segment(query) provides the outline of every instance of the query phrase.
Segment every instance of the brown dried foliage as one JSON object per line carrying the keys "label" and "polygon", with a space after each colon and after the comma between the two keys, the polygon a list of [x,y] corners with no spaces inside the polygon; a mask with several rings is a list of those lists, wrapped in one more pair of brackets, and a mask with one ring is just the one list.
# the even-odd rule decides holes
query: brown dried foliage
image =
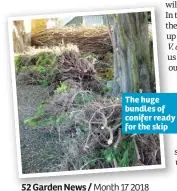
{"label": "brown dried foliage", "polygon": [[44,30],[39,32],[32,35],[31,40],[32,46],[40,47],[41,46],[49,46],[47,47],[53,46],[57,46],[64,43],[64,44],[71,43],[77,45],[82,52],[90,52],[99,54],[103,54],[112,50],[111,40],[110,39],[107,27],[94,27],[90,28],[81,26],[83,27],[59,27],[57,28]]}

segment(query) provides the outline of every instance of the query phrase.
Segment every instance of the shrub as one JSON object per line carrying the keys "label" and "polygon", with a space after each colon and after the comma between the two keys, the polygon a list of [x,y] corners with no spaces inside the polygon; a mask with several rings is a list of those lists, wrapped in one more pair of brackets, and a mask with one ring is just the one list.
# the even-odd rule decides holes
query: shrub
{"label": "shrub", "polygon": [[37,57],[36,65],[39,66],[45,66],[52,65],[56,64],[56,55],[52,53],[42,52],[38,54]]}
{"label": "shrub", "polygon": [[110,147],[102,150],[102,154],[104,158],[105,158],[108,163],[112,163],[114,161],[112,160],[116,160],[117,164],[121,167],[134,166],[136,162],[136,154],[135,147],[134,143],[132,139],[124,139],[126,140],[122,140],[117,148]]}
{"label": "shrub", "polygon": [[20,72],[20,71],[22,67],[21,63],[22,65],[21,56],[19,55],[18,55],[14,56],[14,58],[15,68],[17,73]]}
{"label": "shrub", "polygon": [[80,105],[89,103],[93,101],[94,100],[94,96],[93,95],[86,92],[82,93],[80,93],[76,95],[75,100],[74,100],[76,104]]}

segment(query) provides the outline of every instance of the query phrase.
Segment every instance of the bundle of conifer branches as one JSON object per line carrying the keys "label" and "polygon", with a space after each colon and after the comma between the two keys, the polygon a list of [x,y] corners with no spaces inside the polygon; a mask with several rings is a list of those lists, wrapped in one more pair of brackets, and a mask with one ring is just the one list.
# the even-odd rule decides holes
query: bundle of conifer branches
{"label": "bundle of conifer branches", "polygon": [[34,34],[32,34],[31,40],[32,46],[38,47],[42,46],[46,46],[48,47],[53,46],[57,46],[64,43],[64,44],[71,43],[77,45],[82,52],[90,52],[99,54],[103,54],[112,50],[111,40],[110,39],[107,27],[94,27],[90,28],[81,26],[82,27],[59,27],[51,29],[40,31]]}

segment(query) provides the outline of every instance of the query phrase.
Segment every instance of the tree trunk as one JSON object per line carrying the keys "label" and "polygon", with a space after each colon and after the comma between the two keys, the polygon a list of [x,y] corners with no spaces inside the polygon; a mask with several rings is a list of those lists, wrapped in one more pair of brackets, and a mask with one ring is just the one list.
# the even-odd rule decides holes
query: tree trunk
{"label": "tree trunk", "polygon": [[113,92],[112,92],[114,96],[124,92],[139,92],[141,88],[142,92],[151,92],[151,84],[154,79],[153,74],[154,76],[153,70],[152,63],[150,55],[149,45],[148,22],[147,13],[129,13],[127,14],[109,15],[107,18],[109,26],[110,28],[112,25],[112,39],[114,59],[114,83]]}
{"label": "tree trunk", "polygon": [[20,53],[24,51],[26,47],[31,45],[31,38],[30,33],[27,33],[25,29],[24,21],[14,21],[13,30],[13,39],[14,51],[18,53]]}

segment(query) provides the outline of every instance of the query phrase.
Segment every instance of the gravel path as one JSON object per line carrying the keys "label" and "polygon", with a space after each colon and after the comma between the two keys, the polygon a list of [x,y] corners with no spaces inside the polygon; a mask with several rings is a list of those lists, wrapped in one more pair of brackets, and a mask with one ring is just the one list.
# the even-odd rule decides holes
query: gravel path
{"label": "gravel path", "polygon": [[48,91],[40,86],[24,85],[17,85],[18,105],[19,116],[20,132],[21,149],[22,163],[22,169],[24,174],[31,173],[48,172],[52,171],[53,172],[59,170],[58,165],[59,165],[58,156],[58,138],[56,134],[54,135],[47,131],[47,132],[35,129],[29,127],[24,125],[24,120],[30,117],[34,116],[38,106],[40,103],[45,101],[48,97]]}

